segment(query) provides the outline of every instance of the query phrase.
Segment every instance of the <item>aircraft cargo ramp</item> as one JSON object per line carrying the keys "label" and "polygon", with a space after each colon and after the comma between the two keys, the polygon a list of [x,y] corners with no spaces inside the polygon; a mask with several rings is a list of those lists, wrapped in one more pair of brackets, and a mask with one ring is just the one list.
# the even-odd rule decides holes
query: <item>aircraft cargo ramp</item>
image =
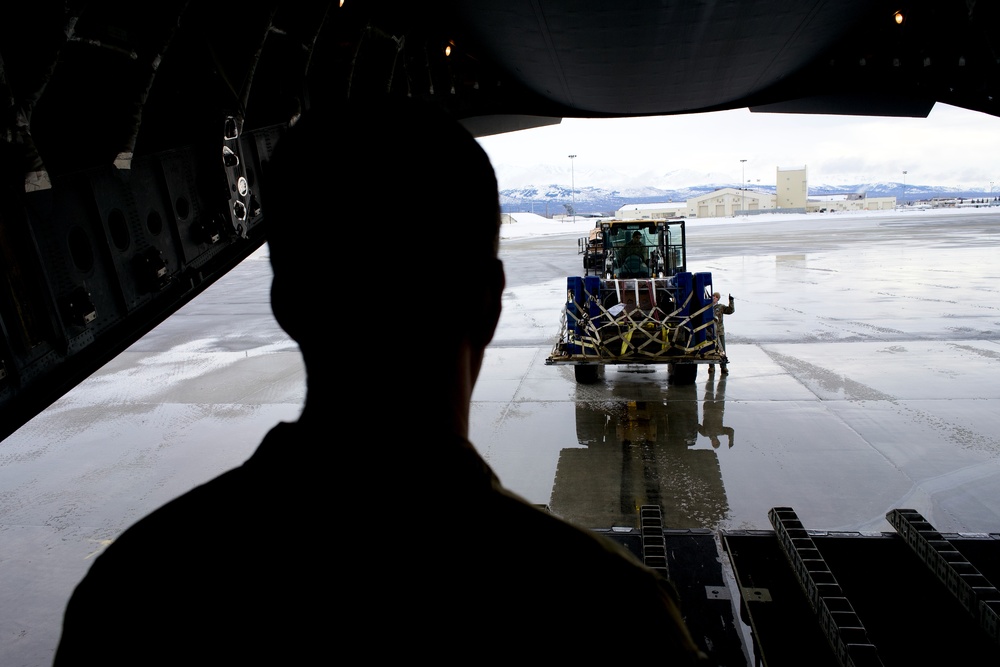
{"label": "aircraft cargo ramp", "polygon": [[773,508],[768,515],[775,530],[721,531],[664,529],[658,506],[644,506],[640,511],[640,529],[597,531],[625,546],[652,567],[664,570],[677,588],[691,633],[716,665],[843,667],[1000,664],[1000,593],[990,582],[1000,580],[1000,534],[938,533],[917,511],[894,509],[885,516],[896,531],[876,534],[811,530],[803,526],[792,508]]}

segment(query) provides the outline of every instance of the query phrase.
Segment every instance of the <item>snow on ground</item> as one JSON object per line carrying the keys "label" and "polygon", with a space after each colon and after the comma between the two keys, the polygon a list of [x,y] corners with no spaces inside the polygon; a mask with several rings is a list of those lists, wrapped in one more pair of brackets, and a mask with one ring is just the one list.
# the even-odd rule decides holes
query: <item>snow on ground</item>
{"label": "snow on ground", "polygon": [[[956,208],[868,211],[835,212],[825,213],[767,213],[743,217],[687,218],[689,228],[695,226],[800,220],[807,221],[828,220],[836,218],[862,218],[895,217],[912,213],[924,215],[958,215],[984,212],[981,208],[966,207],[968,208]],[[599,218],[578,217],[574,220],[550,219],[531,213],[510,214],[516,222],[506,222],[501,226],[501,239],[509,239],[569,233],[585,233],[594,227]]]}

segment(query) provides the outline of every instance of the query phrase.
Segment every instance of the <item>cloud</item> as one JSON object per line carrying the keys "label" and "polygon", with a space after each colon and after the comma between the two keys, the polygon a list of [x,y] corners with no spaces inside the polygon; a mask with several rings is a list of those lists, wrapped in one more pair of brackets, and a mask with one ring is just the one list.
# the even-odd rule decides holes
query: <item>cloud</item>
{"label": "cloud", "polygon": [[908,183],[926,185],[987,187],[994,177],[992,159],[1000,150],[1000,118],[939,104],[926,119],[751,113],[746,109],[690,115],[621,119],[566,119],[557,125],[479,139],[495,165],[502,188],[558,183],[567,187],[573,179],[576,187],[673,187],[697,184],[676,182],[676,175],[684,174],[696,179],[713,178],[708,182],[738,184],[741,179],[773,185],[776,168],[807,165],[811,183],[900,182],[906,169]]}

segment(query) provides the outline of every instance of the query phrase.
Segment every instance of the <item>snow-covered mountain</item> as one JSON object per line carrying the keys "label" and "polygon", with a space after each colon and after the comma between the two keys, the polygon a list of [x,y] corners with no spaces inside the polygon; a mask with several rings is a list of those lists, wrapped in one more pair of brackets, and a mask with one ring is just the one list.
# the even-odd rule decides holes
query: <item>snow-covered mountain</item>
{"label": "snow-covered mountain", "polygon": [[[532,212],[548,216],[566,213],[569,206],[573,206],[578,214],[611,214],[626,204],[681,202],[726,187],[738,188],[740,184],[721,180],[703,180],[701,185],[665,188],[650,186],[594,187],[554,183],[543,186],[532,185],[500,189],[501,203],[504,212]],[[982,198],[991,196],[991,192],[971,188],[909,184],[900,182],[879,182],[841,185],[809,185],[809,196],[858,194],[865,193],[871,197],[894,196],[901,201],[923,200],[938,197]],[[750,190],[774,194],[776,187],[759,184],[750,184]],[[672,172],[669,180],[674,180],[680,175]]]}

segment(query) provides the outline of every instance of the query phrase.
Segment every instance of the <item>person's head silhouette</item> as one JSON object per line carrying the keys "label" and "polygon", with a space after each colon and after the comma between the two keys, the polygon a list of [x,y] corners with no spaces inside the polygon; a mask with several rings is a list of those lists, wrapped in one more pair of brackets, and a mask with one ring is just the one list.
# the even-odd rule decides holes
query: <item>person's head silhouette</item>
{"label": "person's head silhouette", "polygon": [[[307,369],[309,396],[337,387],[350,360],[362,360],[370,372],[353,378],[352,387],[362,386],[379,369],[392,368],[394,383],[406,382],[413,370],[431,362],[440,371],[422,379],[430,385],[411,401],[450,394],[458,372],[470,395],[484,348],[492,338],[499,316],[504,279],[502,263],[497,259],[500,218],[497,182],[487,155],[469,133],[444,113],[412,100],[388,98],[368,103],[355,102],[309,110],[280,141],[265,171],[267,188],[262,194],[273,271],[272,306],[279,324],[299,343]],[[445,396],[454,401],[467,401],[466,396]]]}

